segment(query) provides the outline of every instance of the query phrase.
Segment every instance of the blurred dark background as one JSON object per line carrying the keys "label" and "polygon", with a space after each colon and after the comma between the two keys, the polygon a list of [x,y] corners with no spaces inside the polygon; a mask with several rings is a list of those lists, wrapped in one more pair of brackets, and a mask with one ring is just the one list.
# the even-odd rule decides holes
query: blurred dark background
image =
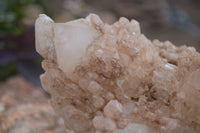
{"label": "blurred dark background", "polygon": [[200,52],[200,0],[0,0],[0,83],[11,76],[18,74],[22,75],[23,77],[36,86],[40,88],[39,74],[43,72],[40,66],[42,58],[35,52],[34,25],[35,20],[41,12],[51,16],[56,22],[64,22],[86,16],[90,13],[95,13],[99,15],[104,22],[111,24],[116,21],[122,16],[126,17],[129,19],[135,19],[140,22],[142,32],[151,40],[156,39],[163,41],[168,40],[177,45],[187,45],[194,46]]}

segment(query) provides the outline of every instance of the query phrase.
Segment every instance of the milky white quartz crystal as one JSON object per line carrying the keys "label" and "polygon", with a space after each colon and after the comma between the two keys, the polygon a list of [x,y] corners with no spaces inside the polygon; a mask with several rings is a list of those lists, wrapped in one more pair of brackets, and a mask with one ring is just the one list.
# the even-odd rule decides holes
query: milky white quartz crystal
{"label": "milky white quartz crystal", "polygon": [[51,94],[51,103],[57,113],[64,119],[67,132],[70,133],[200,133],[200,54],[192,47],[181,46],[177,47],[168,41],[162,42],[157,40],[151,41],[146,38],[140,31],[139,23],[134,20],[129,21],[125,18],[120,18],[120,20],[112,25],[104,24],[97,15],[92,14],[85,18],[65,23],[56,23],[42,13],[36,21],[36,49],[44,59],[42,66],[45,71],[41,76],[41,81],[44,89]]}

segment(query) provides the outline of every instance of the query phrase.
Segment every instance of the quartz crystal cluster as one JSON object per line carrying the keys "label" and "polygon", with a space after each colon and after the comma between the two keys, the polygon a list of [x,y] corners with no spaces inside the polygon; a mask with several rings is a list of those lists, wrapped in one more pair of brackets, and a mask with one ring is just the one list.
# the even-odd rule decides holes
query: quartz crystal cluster
{"label": "quartz crystal cluster", "polygon": [[146,38],[140,31],[140,27],[138,22],[134,20],[129,21],[128,19],[121,17],[119,21],[111,25],[106,24],[96,15],[92,14],[85,18],[65,23],[56,23],[42,13],[36,21],[36,49],[44,59],[42,66],[46,72],[40,76],[43,88],[51,94],[51,103],[57,113],[64,119],[67,132],[70,133],[200,133],[200,54],[192,47],[181,46],[176,48],[170,41],[162,42],[157,40],[151,41]]}

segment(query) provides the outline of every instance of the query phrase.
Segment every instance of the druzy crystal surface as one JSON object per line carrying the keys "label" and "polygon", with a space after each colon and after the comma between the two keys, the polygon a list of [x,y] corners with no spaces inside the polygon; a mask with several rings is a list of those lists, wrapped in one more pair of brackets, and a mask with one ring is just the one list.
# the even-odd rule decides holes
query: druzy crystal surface
{"label": "druzy crystal surface", "polygon": [[67,133],[200,133],[200,54],[192,47],[181,46],[176,48],[170,41],[162,42],[157,40],[151,41],[146,38],[140,31],[139,23],[134,20],[129,21],[128,19],[121,17],[119,21],[111,25],[106,24],[96,15],[92,14],[85,18],[65,23],[56,23],[44,14],[41,14],[36,22],[36,49],[44,59],[42,66],[45,71],[41,76],[41,81],[44,89],[51,94],[51,103],[57,113],[64,119]]}

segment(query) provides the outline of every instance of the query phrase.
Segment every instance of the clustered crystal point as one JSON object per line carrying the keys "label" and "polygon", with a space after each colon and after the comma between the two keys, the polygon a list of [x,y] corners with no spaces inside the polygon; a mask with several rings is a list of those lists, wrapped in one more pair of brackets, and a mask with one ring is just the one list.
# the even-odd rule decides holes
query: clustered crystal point
{"label": "clustered crystal point", "polygon": [[123,17],[117,22],[112,25],[105,24],[97,15],[92,14],[85,18],[65,23],[56,23],[44,14],[41,14],[36,22],[36,49],[44,59],[42,66],[45,71],[41,76],[41,81],[44,89],[51,94],[51,103],[57,113],[64,119],[66,128],[68,133],[200,133],[200,54],[192,47],[181,46],[177,47],[168,41],[162,42],[157,40],[151,41],[146,38],[140,31],[139,23],[134,20],[130,21]]}

